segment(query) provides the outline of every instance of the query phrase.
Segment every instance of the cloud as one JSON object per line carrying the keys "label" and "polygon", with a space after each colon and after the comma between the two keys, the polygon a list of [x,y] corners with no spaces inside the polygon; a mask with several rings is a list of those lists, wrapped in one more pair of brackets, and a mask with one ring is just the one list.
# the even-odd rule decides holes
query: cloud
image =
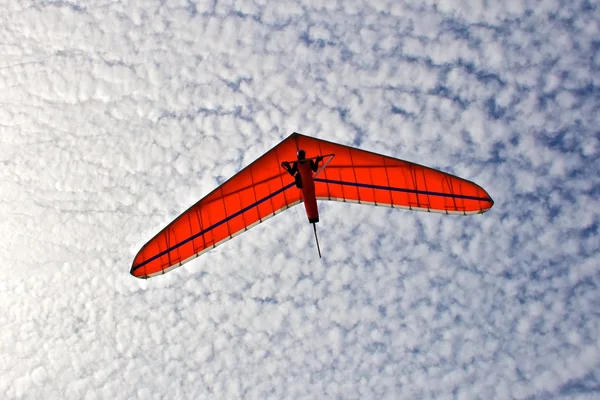
{"label": "cloud", "polygon": [[[6,3],[1,12],[5,37],[0,46],[0,182],[2,270],[0,312],[0,392],[3,398],[449,398],[584,398],[599,395],[598,259],[599,193],[598,90],[598,26],[593,3],[528,2],[373,2],[264,4],[253,2],[97,2],[39,1],[26,4]],[[319,230],[324,259],[318,260],[302,206],[286,211],[166,276],[140,282],[127,274],[133,256],[142,244],[182,211],[294,131],[360,147],[442,169],[482,184],[497,202],[485,215],[463,218],[323,202]]]}

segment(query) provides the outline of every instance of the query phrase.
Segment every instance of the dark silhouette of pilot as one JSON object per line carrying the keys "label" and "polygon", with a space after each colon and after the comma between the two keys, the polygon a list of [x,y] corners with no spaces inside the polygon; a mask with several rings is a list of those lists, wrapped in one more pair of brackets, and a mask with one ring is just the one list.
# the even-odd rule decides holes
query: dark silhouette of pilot
{"label": "dark silhouette of pilot", "polygon": [[323,156],[318,156],[314,159],[306,159],[305,150],[298,150],[297,155],[297,160],[290,167],[290,163],[287,161],[282,162],[281,165],[288,173],[294,177],[295,181],[296,187],[302,189],[302,182],[301,175],[298,168],[298,165],[308,162],[310,163],[310,167],[313,172],[317,172],[319,163],[323,160]]}

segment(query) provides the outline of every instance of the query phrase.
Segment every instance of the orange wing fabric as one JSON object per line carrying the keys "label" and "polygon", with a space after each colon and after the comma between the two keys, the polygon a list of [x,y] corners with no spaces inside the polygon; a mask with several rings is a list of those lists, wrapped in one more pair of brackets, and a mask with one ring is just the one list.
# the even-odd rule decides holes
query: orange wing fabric
{"label": "orange wing fabric", "polygon": [[472,182],[416,164],[386,156],[294,133],[191,207],[144,245],[134,259],[130,274],[140,278],[147,278],[164,273],[179,266],[286,209],[303,201],[301,191],[295,187],[294,180],[281,166],[281,161],[295,161],[297,150],[304,149],[308,158],[320,155],[334,154],[325,160],[326,166],[315,177],[316,198],[323,200],[330,200],[453,214],[464,214],[483,213],[492,207],[493,201],[484,189]]}
{"label": "orange wing fabric", "polygon": [[134,259],[130,274],[140,278],[147,278],[164,273],[179,266],[241,233],[274,215],[301,202],[302,198],[301,192],[294,186],[294,179],[280,165],[283,160],[296,160],[296,144],[292,135],[220,186],[186,211],[144,245]]}
{"label": "orange wing fabric", "polygon": [[329,163],[315,179],[316,197],[321,200],[329,200],[408,209],[413,210],[465,215],[485,212],[493,206],[493,201],[485,190],[473,182],[433,169],[399,159],[297,134],[297,146],[306,150],[307,158],[317,155],[333,154],[334,158]]}

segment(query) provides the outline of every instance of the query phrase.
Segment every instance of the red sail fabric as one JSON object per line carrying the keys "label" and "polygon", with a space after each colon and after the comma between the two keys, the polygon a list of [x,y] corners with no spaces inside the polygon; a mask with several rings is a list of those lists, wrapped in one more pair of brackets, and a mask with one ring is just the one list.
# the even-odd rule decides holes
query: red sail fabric
{"label": "red sail fabric", "polygon": [[282,161],[295,161],[297,150],[304,149],[308,158],[330,154],[324,161],[330,163],[315,176],[316,198],[323,200],[344,201],[357,203],[463,215],[484,212],[492,207],[493,201],[481,187],[472,182],[439,171],[401,160],[294,133],[191,207],[144,245],[134,259],[130,274],[145,279],[173,269],[243,232],[270,217],[301,202],[303,193],[295,187],[294,180],[281,166]]}
{"label": "red sail fabric", "polygon": [[175,268],[243,232],[274,215],[301,202],[302,198],[301,192],[295,187],[294,180],[280,165],[282,161],[294,161],[296,157],[296,146],[294,138],[290,136],[191,207],[144,245],[135,258],[130,273],[136,277],[147,278],[160,274]]}

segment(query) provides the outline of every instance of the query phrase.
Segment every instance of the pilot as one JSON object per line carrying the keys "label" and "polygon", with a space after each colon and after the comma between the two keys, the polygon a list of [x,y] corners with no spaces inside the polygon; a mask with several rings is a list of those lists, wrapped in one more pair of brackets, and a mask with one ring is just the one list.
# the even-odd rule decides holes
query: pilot
{"label": "pilot", "polygon": [[323,156],[318,156],[314,159],[306,159],[305,150],[298,150],[297,155],[297,162],[296,160],[291,167],[290,164],[288,161],[281,162],[281,166],[289,173],[294,177],[297,188],[302,188],[302,180],[301,175],[298,168],[299,164],[310,163],[310,169],[314,172],[317,172],[319,163],[323,160]]}

